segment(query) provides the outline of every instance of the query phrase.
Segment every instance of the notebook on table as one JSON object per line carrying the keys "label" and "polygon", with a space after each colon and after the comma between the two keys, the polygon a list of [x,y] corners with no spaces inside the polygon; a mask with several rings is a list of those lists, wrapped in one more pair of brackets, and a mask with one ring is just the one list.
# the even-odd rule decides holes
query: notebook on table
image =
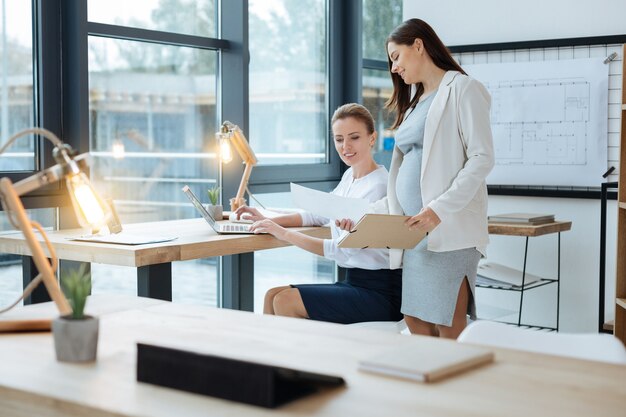
{"label": "notebook on table", "polygon": [[536,225],[551,223],[555,222],[555,216],[551,214],[523,213],[507,213],[503,214],[488,216],[488,220],[491,222]]}
{"label": "notebook on table", "polygon": [[250,230],[252,225],[248,224],[236,223],[229,221],[218,221],[214,219],[186,184],[182,189],[194,206],[205,220],[213,229],[216,232],[220,234],[255,234]]}
{"label": "notebook on table", "polygon": [[400,347],[359,362],[359,370],[423,382],[434,382],[442,379],[491,362],[494,358],[494,353],[485,348],[446,341],[445,343],[417,343]]}

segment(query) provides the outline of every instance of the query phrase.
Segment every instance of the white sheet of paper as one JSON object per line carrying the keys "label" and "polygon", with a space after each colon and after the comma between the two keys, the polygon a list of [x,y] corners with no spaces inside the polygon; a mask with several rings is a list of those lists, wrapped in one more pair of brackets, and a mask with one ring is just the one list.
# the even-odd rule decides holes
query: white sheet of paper
{"label": "white sheet of paper", "polygon": [[364,199],[343,197],[328,193],[312,189],[291,183],[291,192],[293,203],[297,207],[317,215],[332,219],[330,220],[349,218],[356,222],[368,211],[369,206],[369,202]]}

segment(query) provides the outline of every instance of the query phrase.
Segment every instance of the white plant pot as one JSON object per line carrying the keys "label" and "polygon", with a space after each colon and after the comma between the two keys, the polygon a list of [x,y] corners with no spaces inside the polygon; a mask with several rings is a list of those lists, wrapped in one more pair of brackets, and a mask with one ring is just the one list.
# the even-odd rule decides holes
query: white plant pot
{"label": "white plant pot", "polygon": [[209,204],[208,206],[207,204],[207,210],[216,221],[219,221],[223,219],[223,206],[221,205],[213,205]]}
{"label": "white plant pot", "polygon": [[63,362],[92,362],[96,360],[99,329],[99,319],[91,316],[87,316],[83,319],[71,319],[70,316],[63,316],[52,321],[52,330],[54,341],[57,360]]}

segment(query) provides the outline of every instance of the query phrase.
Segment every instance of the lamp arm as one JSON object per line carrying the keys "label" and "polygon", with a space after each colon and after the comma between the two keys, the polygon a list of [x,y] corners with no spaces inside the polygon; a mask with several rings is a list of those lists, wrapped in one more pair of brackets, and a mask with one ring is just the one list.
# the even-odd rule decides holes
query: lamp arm
{"label": "lamp arm", "polygon": [[31,176],[18,182],[13,185],[15,193],[19,196],[22,196],[43,186],[57,182],[63,177],[63,168],[59,165],[55,165],[55,166]]}
{"label": "lamp arm", "polygon": [[55,134],[50,131],[46,129],[40,128],[30,128],[21,131],[9,138],[9,139],[0,149],[0,154],[4,153],[9,146],[17,139],[21,137],[29,134],[33,134],[40,135],[49,140],[57,147],[63,147],[63,143]]}
{"label": "lamp arm", "polygon": [[[65,165],[57,164],[52,167],[38,173],[20,181],[16,182],[13,186],[14,190],[18,196],[22,196],[43,186],[54,183],[62,179],[66,172]],[[89,154],[87,152],[76,157],[72,160],[76,165],[81,167],[86,168],[86,160]]]}
{"label": "lamp arm", "polygon": [[[19,197],[15,192],[11,180],[5,177],[0,180],[0,193],[2,197],[5,210],[15,216],[14,220],[23,234],[30,249],[33,260],[43,280],[45,286],[51,298],[56,304],[58,309],[62,315],[70,314],[72,309],[62,292],[57,282],[55,274],[56,264],[56,257],[54,250],[50,251],[50,256],[53,260],[52,265],[49,262],[43,250],[32,229],[32,223],[28,218]],[[38,230],[44,235],[42,228]]]}

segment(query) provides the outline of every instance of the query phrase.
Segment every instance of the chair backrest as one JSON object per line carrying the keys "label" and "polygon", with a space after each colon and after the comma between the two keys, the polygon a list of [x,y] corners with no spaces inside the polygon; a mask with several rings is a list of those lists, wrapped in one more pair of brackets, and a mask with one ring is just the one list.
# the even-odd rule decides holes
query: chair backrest
{"label": "chair backrest", "polygon": [[626,349],[620,340],[611,335],[595,333],[582,334],[545,332],[531,329],[525,329],[501,323],[480,320],[469,324],[458,337],[458,342],[486,345],[576,358],[620,364],[626,364]]}

